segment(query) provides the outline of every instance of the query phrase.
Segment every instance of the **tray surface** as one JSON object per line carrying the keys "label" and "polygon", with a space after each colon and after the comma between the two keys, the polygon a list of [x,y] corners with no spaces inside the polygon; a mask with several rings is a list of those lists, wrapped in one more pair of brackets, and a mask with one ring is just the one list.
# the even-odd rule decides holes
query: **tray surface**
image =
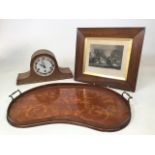
{"label": "tray surface", "polygon": [[52,84],[48,85],[35,88],[30,90],[22,94],[13,100],[10,104],[8,109],[7,118],[10,124],[17,127],[27,127],[51,123],[68,123],[86,126],[97,130],[104,131],[114,131],[119,130],[126,126],[129,122],[131,117],[130,107],[128,101],[118,94],[109,89],[92,86],[85,84]]}

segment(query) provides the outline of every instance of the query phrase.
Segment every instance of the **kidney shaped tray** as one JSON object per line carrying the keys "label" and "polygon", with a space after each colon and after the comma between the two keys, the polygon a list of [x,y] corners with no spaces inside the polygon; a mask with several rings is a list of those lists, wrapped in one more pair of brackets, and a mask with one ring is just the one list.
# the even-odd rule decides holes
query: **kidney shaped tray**
{"label": "kidney shaped tray", "polygon": [[131,113],[129,104],[129,100],[127,100],[122,96],[111,90],[110,89],[93,86],[86,84],[76,84],[70,83],[66,84],[52,84],[39,87],[32,89],[21,94],[17,97],[15,99],[11,96],[13,99],[9,106],[7,114],[7,118],[10,124],[17,127],[28,127],[45,124],[54,123],[68,123],[80,125],[92,128],[97,130],[104,131],[116,131],[121,129],[125,127],[129,122],[131,117]]}

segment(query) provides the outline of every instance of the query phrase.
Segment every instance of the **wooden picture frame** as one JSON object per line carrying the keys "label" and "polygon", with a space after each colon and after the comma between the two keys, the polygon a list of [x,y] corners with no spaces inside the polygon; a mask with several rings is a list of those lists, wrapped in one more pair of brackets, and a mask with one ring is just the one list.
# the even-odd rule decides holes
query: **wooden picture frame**
{"label": "wooden picture frame", "polygon": [[75,68],[75,80],[78,81],[89,83],[101,86],[117,88],[130,91],[135,91],[138,72],[142,48],[145,30],[145,27],[136,27],[132,28],[78,28],[77,33],[76,61]]}

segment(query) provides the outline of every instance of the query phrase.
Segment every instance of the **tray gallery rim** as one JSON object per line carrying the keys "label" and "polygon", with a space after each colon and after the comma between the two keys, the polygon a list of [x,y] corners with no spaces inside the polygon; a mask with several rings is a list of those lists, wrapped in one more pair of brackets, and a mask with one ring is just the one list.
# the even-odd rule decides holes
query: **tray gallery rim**
{"label": "tray gallery rim", "polygon": [[[131,119],[131,112],[130,101],[125,98],[117,92],[114,91],[114,90],[104,87],[97,86],[89,84],[83,83],[50,83],[52,84],[42,85],[37,87],[31,88],[21,93],[21,94],[14,98],[12,100],[9,104],[8,108],[7,109],[7,119],[8,123],[14,127],[21,128],[26,128],[38,126],[44,125],[57,124],[57,123],[68,124],[76,125],[91,128],[89,129],[94,129],[100,131],[104,131],[109,132],[118,131],[124,128],[130,123]],[[37,89],[54,86],[66,86],[64,85],[71,86],[76,86],[74,87],[84,86],[97,89],[102,89],[113,93],[117,96],[125,101],[124,103],[125,103],[129,110],[129,116],[128,120],[126,120],[124,124],[123,122],[120,126],[120,127],[113,129],[105,129],[98,127],[92,126],[94,125],[87,124],[83,122],[74,121],[65,119],[61,119],[47,120],[42,122],[30,123],[27,125],[18,124],[13,121],[10,117],[9,113],[11,108],[13,104],[14,103],[15,103],[17,99],[26,94],[29,92],[33,91]]]}

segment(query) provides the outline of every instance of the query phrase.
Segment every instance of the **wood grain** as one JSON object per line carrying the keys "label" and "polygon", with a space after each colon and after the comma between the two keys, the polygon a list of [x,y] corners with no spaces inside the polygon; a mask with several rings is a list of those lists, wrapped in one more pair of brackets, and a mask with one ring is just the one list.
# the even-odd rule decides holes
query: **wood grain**
{"label": "wood grain", "polygon": [[[71,68],[65,68],[59,67],[56,59],[53,53],[50,51],[44,49],[40,49],[42,50],[39,50],[33,53],[32,57],[31,58],[30,67],[30,71],[23,73],[19,73],[17,79],[16,84],[17,82],[17,85],[27,84],[34,83],[50,81],[56,80],[69,79],[73,77],[72,73],[70,69]],[[53,60],[55,64],[55,68],[52,74],[48,76],[40,76],[36,74],[33,68],[33,66],[34,62],[37,57],[41,57],[39,56],[45,56],[49,57]]]}
{"label": "wood grain", "polygon": [[42,86],[28,91],[22,94],[15,99],[11,102],[8,109],[7,116],[9,123],[17,127],[27,127],[45,124],[52,123],[68,123],[80,125],[92,128],[97,130],[104,131],[116,131],[121,129],[125,127],[129,122],[131,117],[131,113],[130,109],[129,102],[120,95],[110,89],[91,86],[87,84],[49,84],[51,85]]}
{"label": "wood grain", "polygon": [[[136,89],[136,85],[138,72],[141,54],[144,36],[145,30],[145,28],[143,27],[126,28],[128,27],[124,28],[79,28],[77,31],[77,40],[76,53],[75,72],[75,80],[87,83],[94,83],[97,85],[105,87],[107,86],[110,87],[117,88],[134,92]],[[118,80],[110,78],[105,78],[97,76],[94,76],[83,74],[83,70],[84,42],[86,37],[95,37],[124,38],[132,38],[133,40],[132,50],[131,53],[129,65],[127,80],[123,81],[124,80]]]}

